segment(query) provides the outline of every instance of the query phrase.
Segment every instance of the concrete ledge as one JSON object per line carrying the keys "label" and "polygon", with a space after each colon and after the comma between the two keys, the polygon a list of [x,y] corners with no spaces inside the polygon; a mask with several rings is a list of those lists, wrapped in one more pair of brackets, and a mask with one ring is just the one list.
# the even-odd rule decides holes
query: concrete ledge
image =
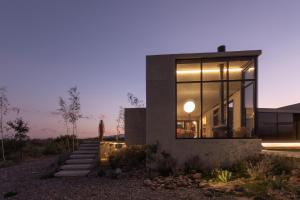
{"label": "concrete ledge", "polygon": [[160,148],[173,156],[178,162],[179,166],[182,166],[186,160],[194,156],[198,156],[202,163],[205,168],[211,168],[229,166],[241,160],[260,154],[262,148],[261,143],[261,139],[175,139],[171,145],[160,146]]}

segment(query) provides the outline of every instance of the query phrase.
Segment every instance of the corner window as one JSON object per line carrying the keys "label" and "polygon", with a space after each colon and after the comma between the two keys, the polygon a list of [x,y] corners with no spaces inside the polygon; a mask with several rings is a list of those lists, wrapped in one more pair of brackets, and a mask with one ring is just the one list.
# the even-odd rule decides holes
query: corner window
{"label": "corner window", "polygon": [[176,66],[176,125],[176,138],[250,138],[254,135],[255,103],[256,99],[254,89],[255,91],[255,58],[232,60],[227,59],[215,61],[210,59],[194,60],[178,60]]}

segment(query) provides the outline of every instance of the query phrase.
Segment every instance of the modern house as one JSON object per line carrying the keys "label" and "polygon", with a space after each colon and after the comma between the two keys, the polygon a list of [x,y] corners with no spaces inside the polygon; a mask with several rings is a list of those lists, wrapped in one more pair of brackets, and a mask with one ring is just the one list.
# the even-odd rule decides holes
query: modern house
{"label": "modern house", "polygon": [[125,109],[125,139],[127,144],[153,144],[158,143],[161,150],[171,154],[181,164],[192,156],[197,156],[208,166],[230,165],[236,161],[258,153],[261,149],[261,139],[258,139],[257,130],[258,125],[257,114],[257,86],[258,58],[261,53],[261,50],[233,51],[225,51],[225,46],[219,46],[218,52],[208,53],[177,54],[163,55],[152,55],[146,57],[146,108],[131,108]]}

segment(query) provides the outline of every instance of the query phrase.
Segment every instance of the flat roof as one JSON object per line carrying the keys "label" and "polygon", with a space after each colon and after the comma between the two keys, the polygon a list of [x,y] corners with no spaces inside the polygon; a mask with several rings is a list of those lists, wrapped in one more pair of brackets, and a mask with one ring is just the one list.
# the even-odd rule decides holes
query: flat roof
{"label": "flat roof", "polygon": [[299,108],[298,110],[291,110],[279,108],[258,108],[258,112],[266,112],[273,113],[271,112],[284,113],[300,113],[300,112]]}
{"label": "flat roof", "polygon": [[262,51],[260,50],[246,50],[242,51],[233,51],[217,52],[199,53],[191,53],[173,54],[165,54],[151,55],[147,55],[147,57],[158,56],[170,56],[175,57],[178,59],[183,59],[202,58],[213,58],[232,57],[243,57],[247,56],[249,57],[254,56],[252,57],[261,55]]}

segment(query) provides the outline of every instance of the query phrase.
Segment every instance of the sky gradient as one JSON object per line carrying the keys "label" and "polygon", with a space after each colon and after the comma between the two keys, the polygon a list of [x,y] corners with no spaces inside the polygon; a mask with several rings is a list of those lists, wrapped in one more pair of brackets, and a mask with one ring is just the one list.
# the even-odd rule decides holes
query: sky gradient
{"label": "sky gradient", "polygon": [[[133,0],[86,1],[82,0],[1,0],[0,8],[0,87],[5,86],[8,91],[8,98],[11,104],[21,109],[20,115],[30,123],[31,129],[29,136],[43,138],[56,136],[65,133],[62,118],[52,114],[58,107],[58,96],[66,97],[68,88],[77,85],[80,92],[82,112],[86,118],[79,121],[79,133],[81,137],[96,136],[98,122],[100,118],[105,120],[107,134],[116,133],[116,120],[120,106],[129,107],[126,95],[130,91],[145,101],[145,55],[152,54],[210,52],[216,51],[217,46],[225,43],[228,51],[241,50],[261,49],[263,52],[259,60],[259,107],[277,107],[300,102],[300,61],[299,57],[300,53],[300,0],[281,0],[221,1],[215,0],[199,1],[153,0],[149,1]],[[7,119],[15,118],[16,114],[10,114]]]}

